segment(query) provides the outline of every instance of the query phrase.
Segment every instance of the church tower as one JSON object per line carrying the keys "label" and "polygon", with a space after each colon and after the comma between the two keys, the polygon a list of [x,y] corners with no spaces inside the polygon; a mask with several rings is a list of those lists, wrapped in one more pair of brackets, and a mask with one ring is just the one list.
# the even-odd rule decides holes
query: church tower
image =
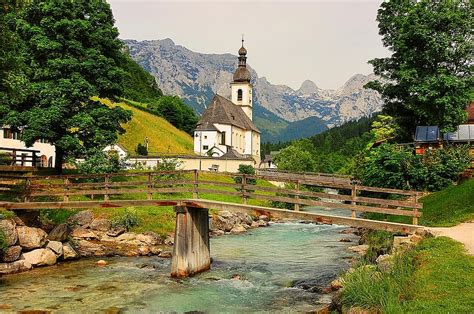
{"label": "church tower", "polygon": [[238,52],[239,55],[238,60],[238,67],[235,72],[233,77],[233,81],[231,84],[231,93],[232,91],[231,101],[235,104],[241,107],[247,116],[252,120],[252,89],[253,87],[251,83],[250,84],[251,77],[250,73],[246,66],[246,59],[247,51],[244,47],[244,41],[242,37],[242,45]]}

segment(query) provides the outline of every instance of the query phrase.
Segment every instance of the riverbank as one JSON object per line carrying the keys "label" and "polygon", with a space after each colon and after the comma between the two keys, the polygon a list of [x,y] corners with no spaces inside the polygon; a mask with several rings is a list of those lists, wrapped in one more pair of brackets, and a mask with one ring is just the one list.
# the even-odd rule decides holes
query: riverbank
{"label": "riverbank", "polygon": [[[38,213],[32,213],[19,217],[11,213],[4,219],[0,219],[0,275],[22,272],[36,267],[53,265],[60,261],[66,261],[86,257],[135,256],[158,256],[168,258],[172,256],[173,233],[163,236],[151,231],[139,233],[129,231],[141,225],[142,221],[138,214],[132,209],[125,209],[110,219],[102,218],[89,210],[77,212],[66,219],[62,216],[61,223],[54,225],[51,219],[46,219]],[[239,234],[251,229],[268,226],[268,217],[263,215],[258,217],[253,217],[243,213],[231,213],[227,211],[213,212],[210,217],[210,226],[211,236],[217,236],[227,234]]]}
{"label": "riverbank", "polygon": [[[355,312],[360,313],[404,313],[408,312],[425,313],[469,313],[474,309],[474,296],[472,292],[474,288],[474,256],[469,256],[462,244],[446,237],[434,237],[430,234],[419,235],[403,238],[384,233],[376,232],[370,236],[368,253],[361,261],[358,267],[352,268],[340,279],[342,288],[333,306],[343,313]],[[383,248],[386,252],[380,251],[378,255],[376,247]]]}

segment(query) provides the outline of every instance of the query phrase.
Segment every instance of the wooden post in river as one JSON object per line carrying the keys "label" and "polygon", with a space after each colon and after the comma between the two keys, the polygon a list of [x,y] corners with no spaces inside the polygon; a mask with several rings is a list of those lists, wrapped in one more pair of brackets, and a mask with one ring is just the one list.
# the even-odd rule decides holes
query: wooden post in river
{"label": "wooden post in river", "polygon": [[210,257],[209,232],[209,218],[208,209],[182,206],[175,206],[174,209],[176,213],[176,225],[175,236],[171,270],[171,277],[184,278],[203,271],[210,269],[211,262]]}

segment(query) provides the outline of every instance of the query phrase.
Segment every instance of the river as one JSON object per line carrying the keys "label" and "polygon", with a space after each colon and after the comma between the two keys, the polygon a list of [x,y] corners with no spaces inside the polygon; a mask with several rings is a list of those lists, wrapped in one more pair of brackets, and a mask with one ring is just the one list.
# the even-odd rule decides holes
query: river
{"label": "river", "polygon": [[[49,310],[61,312],[123,311],[136,313],[201,311],[206,312],[300,312],[313,310],[330,301],[330,295],[307,291],[308,287],[326,285],[334,278],[349,267],[349,259],[352,255],[344,249],[351,244],[338,241],[342,238],[356,239],[354,235],[338,234],[345,227],[297,223],[274,223],[270,227],[254,229],[242,235],[227,235],[211,239],[212,270],[184,280],[176,280],[169,277],[171,260],[154,257],[126,257],[107,258],[108,266],[100,267],[95,265],[96,259],[85,259],[32,270],[24,273],[0,277],[0,311],[37,310]],[[293,287],[295,282],[299,282],[298,287]],[[238,275],[240,279],[232,279]]]}

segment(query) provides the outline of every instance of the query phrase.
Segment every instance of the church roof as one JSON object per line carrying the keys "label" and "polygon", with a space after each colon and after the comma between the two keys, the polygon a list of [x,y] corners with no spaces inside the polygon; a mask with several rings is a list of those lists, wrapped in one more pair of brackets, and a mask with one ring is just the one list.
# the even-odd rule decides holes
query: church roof
{"label": "church roof", "polygon": [[214,123],[233,125],[245,130],[250,130],[261,133],[241,108],[222,96],[216,94],[211,101],[197,125],[196,130],[200,131],[215,130]]}
{"label": "church roof", "polygon": [[251,75],[249,71],[246,67],[239,66],[236,70],[233,76],[233,81],[236,82],[250,82],[251,78]]}
{"label": "church roof", "polygon": [[249,157],[245,157],[247,156],[241,154],[234,149],[232,148],[230,148],[225,154],[220,157],[222,159],[246,159]]}

